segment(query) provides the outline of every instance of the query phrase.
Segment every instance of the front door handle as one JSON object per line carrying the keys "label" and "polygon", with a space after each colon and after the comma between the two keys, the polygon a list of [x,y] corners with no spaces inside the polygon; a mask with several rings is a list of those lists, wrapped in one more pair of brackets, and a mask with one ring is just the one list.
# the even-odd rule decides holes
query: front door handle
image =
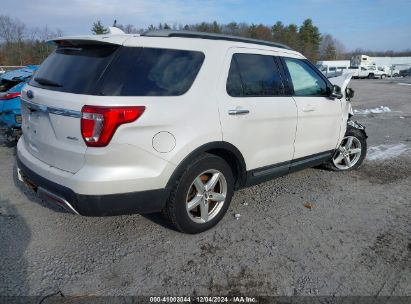
{"label": "front door handle", "polygon": [[302,111],[305,112],[311,112],[315,111],[315,107],[311,106],[312,105],[308,105],[304,107],[303,107]]}
{"label": "front door handle", "polygon": [[232,110],[229,110],[228,113],[230,115],[244,115],[249,114],[250,111],[245,109],[236,109]]}

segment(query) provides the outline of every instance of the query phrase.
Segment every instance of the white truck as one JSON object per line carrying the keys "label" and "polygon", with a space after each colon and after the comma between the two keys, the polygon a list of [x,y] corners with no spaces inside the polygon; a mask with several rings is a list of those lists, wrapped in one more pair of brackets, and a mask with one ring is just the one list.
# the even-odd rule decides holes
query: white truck
{"label": "white truck", "polygon": [[366,79],[364,78],[372,79],[379,78],[383,79],[383,78],[387,77],[386,71],[378,69],[376,66],[361,66],[355,67],[357,66],[351,66],[347,71],[353,74],[353,78],[360,79]]}

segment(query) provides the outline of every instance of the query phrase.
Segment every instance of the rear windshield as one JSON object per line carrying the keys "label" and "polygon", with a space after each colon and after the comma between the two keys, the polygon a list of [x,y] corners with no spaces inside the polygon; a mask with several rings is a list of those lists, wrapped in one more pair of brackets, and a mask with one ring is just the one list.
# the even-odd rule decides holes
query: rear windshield
{"label": "rear windshield", "polygon": [[114,96],[176,96],[184,94],[191,86],[199,71],[204,60],[204,54],[196,51],[175,50],[169,49],[134,47],[123,47],[112,45],[90,45],[77,48],[60,47],[46,59],[31,81],[31,85],[51,90],[80,94]]}
{"label": "rear windshield", "polygon": [[81,47],[58,47],[42,64],[31,80],[30,85],[56,91],[66,92],[78,94],[92,94],[96,83],[120,46],[108,44],[103,45],[81,45]]}

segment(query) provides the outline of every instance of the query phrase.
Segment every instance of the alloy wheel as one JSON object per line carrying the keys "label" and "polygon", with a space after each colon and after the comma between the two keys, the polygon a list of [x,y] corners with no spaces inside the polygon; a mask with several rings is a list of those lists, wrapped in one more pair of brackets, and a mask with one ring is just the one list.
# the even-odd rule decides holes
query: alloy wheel
{"label": "alloy wheel", "polygon": [[222,208],[226,199],[227,193],[227,182],[223,174],[217,170],[211,169],[202,173],[196,177],[189,188],[186,199],[186,210],[191,220],[197,223],[205,223],[210,221],[215,218]]}
{"label": "alloy wheel", "polygon": [[336,151],[333,157],[333,162],[336,167],[341,170],[346,170],[352,168],[359,161],[362,152],[361,147],[361,143],[357,137],[351,136],[345,136],[341,144]]}

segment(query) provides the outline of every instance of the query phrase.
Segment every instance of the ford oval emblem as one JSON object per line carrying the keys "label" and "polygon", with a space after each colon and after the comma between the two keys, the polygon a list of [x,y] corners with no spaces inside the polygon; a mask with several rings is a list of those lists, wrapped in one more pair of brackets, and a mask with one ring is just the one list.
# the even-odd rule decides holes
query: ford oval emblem
{"label": "ford oval emblem", "polygon": [[33,92],[30,90],[28,90],[26,94],[29,99],[32,99],[34,96]]}

